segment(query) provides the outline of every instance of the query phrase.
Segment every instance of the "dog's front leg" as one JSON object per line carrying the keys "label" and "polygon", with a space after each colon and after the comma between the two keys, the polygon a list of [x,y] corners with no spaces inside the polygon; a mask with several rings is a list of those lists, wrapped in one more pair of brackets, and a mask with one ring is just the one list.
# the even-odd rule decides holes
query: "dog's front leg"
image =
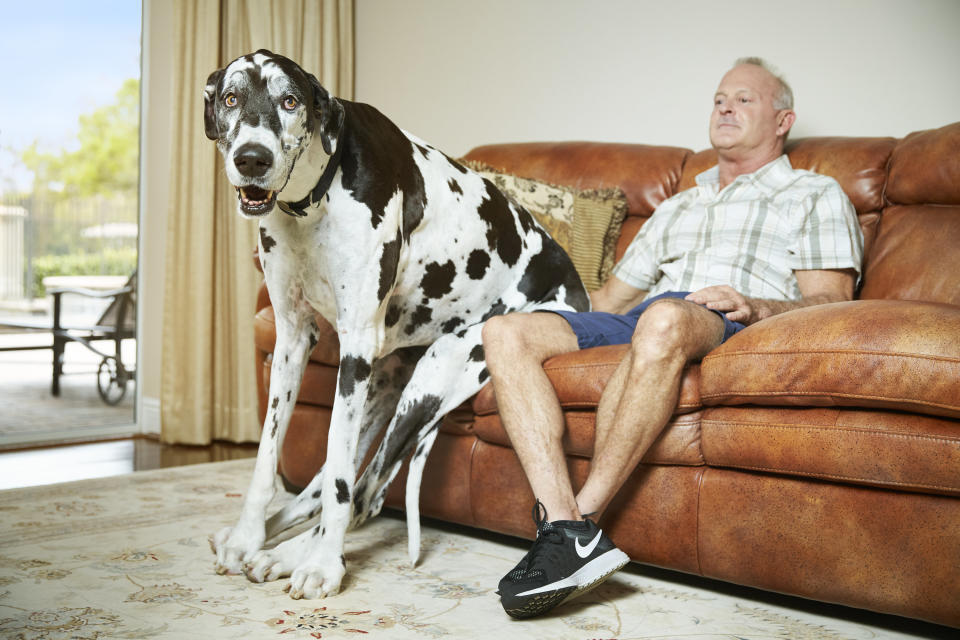
{"label": "dog's front leg", "polygon": [[308,357],[317,340],[318,331],[312,313],[304,310],[277,312],[277,338],[271,368],[271,378],[268,399],[268,406],[256,460],[254,473],[245,498],[239,519],[235,526],[225,528],[216,534],[211,542],[216,555],[215,569],[220,574],[242,572],[243,564],[262,548],[265,540],[265,512],[274,495],[278,455],[292,412]]}
{"label": "dog's front leg", "polygon": [[341,356],[337,388],[328,436],[327,456],[323,471],[321,494],[322,509],[320,522],[311,532],[314,540],[299,566],[292,573],[289,588],[290,596],[296,599],[324,597],[338,593],[346,566],[343,553],[344,539],[352,514],[352,500],[356,475],[355,457],[373,363],[375,338],[370,331],[371,335],[341,334]]}

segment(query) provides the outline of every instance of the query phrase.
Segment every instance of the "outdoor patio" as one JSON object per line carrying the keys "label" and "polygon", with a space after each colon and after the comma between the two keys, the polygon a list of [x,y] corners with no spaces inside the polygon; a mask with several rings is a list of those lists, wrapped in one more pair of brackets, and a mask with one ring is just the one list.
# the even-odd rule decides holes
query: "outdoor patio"
{"label": "outdoor patio", "polygon": [[[86,438],[96,428],[104,426],[120,426],[134,423],[135,382],[128,383],[125,396],[117,406],[108,406],[101,398],[97,390],[97,370],[100,363],[99,357],[78,343],[67,343],[64,359],[64,375],[61,379],[61,392],[59,397],[51,396],[52,350],[8,351],[0,353],[0,448],[29,439],[42,441],[72,439],[69,434],[75,430],[77,438]],[[0,333],[0,347],[50,344],[52,340],[50,332],[32,333]],[[125,340],[123,346],[123,362],[127,368],[135,367],[136,345],[134,340]],[[105,342],[99,345],[108,352],[113,346]]]}

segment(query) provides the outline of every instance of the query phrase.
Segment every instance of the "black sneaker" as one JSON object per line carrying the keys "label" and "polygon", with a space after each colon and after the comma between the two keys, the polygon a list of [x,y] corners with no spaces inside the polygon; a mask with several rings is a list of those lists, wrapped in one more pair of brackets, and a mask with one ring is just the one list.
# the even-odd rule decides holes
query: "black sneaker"
{"label": "black sneaker", "polygon": [[615,546],[592,520],[547,522],[546,510],[538,499],[532,512],[537,526],[537,537],[532,547],[516,567],[500,580],[498,590],[502,605],[509,616],[516,618],[528,618],[545,612],[594,588],[629,561],[629,557]]}

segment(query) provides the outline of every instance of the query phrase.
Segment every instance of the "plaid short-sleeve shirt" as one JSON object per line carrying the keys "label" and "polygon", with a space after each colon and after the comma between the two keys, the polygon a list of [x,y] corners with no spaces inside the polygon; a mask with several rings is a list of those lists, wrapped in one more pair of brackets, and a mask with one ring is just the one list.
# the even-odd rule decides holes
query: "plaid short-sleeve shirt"
{"label": "plaid short-sleeve shirt", "polygon": [[721,191],[717,166],[696,176],[697,185],[664,201],[640,230],[612,273],[625,283],[648,292],[647,298],[668,291],[694,291],[712,285],[728,285],[750,298],[793,300],[802,298],[794,270],[855,269],[860,274],[863,248],[862,233],[852,204],[834,179],[808,171],[793,169],[785,154],[752,173],[739,176]]}

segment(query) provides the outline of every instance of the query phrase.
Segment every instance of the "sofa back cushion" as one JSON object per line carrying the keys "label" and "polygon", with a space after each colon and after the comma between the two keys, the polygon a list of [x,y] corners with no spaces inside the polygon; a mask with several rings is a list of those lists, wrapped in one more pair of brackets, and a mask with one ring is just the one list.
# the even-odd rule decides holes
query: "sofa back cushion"
{"label": "sofa back cushion", "polygon": [[936,129],[912,133],[899,142],[891,154],[885,198],[886,202],[874,248],[867,256],[862,297],[932,301],[960,305],[960,122]]}
{"label": "sofa back cushion", "polygon": [[[818,172],[835,178],[853,202],[864,233],[864,269],[859,298],[920,300],[960,305],[960,155],[960,122],[937,129],[913,133],[900,140],[887,137],[815,137],[788,141],[786,150],[794,167]],[[516,174],[581,189],[619,186],[627,196],[629,210],[617,246],[616,259],[620,259],[637,231],[663,200],[695,184],[695,176],[716,164],[716,152],[712,149],[696,152],[676,147],[590,142],[542,142],[489,145],[475,148],[466,156]]]}

